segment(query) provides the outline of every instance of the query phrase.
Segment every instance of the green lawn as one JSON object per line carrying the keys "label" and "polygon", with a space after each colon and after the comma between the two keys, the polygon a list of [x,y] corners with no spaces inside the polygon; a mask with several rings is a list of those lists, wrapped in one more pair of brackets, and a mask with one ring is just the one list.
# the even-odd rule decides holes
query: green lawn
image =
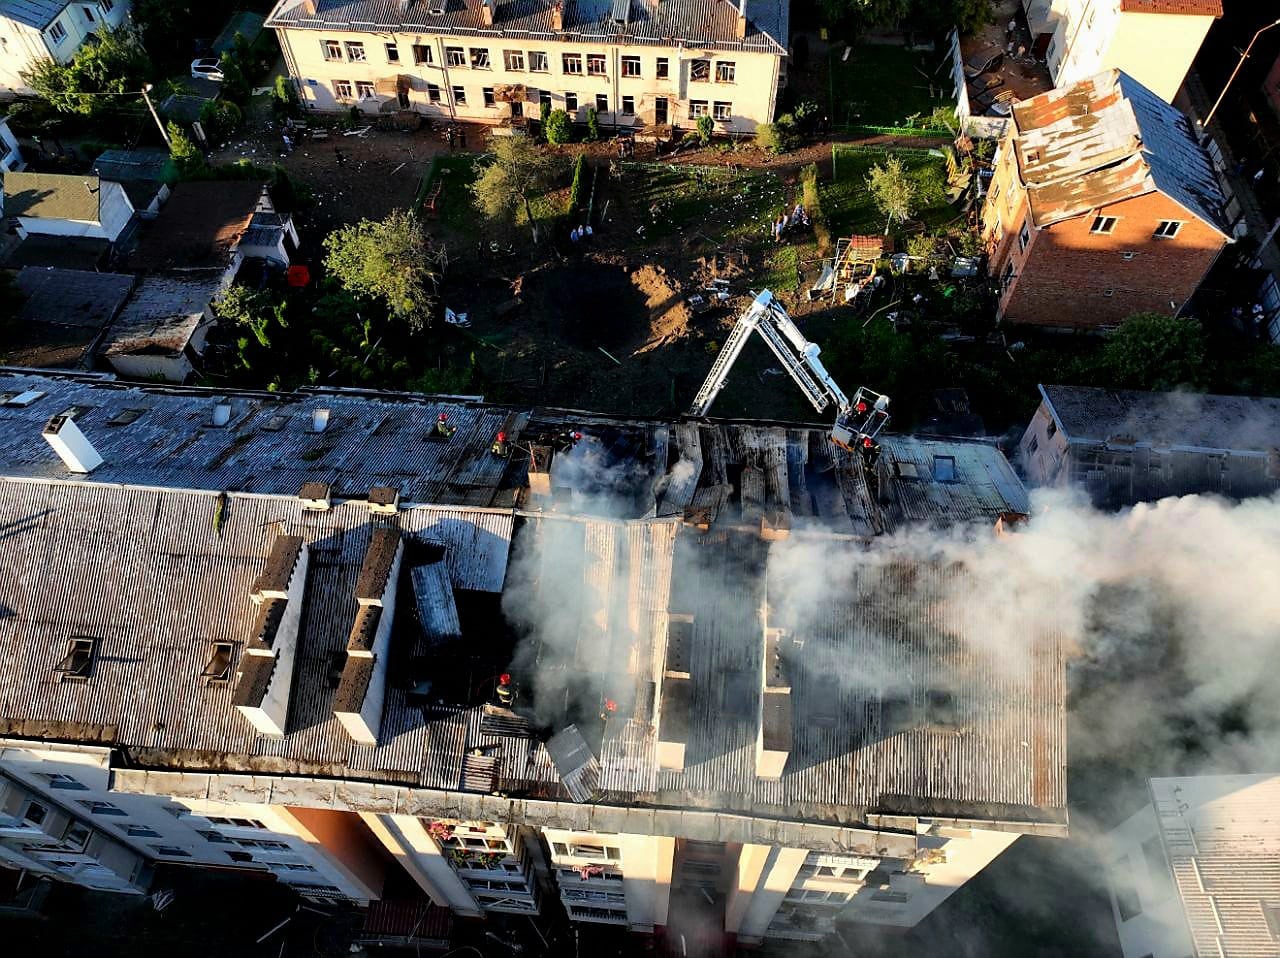
{"label": "green lawn", "polygon": [[[883,232],[885,225],[884,216],[876,207],[866,184],[867,175],[873,166],[884,161],[890,151],[836,146],[834,150],[834,181],[821,187],[823,209],[835,237],[843,237],[855,234],[871,234]],[[934,167],[945,182],[945,162],[941,156],[922,150],[893,150],[908,170],[916,171]],[[944,200],[917,211],[916,219],[924,222],[926,230],[932,231],[954,220],[960,214]]]}
{"label": "green lawn", "polygon": [[945,97],[950,83],[949,73],[933,73],[939,62],[936,54],[910,51],[900,46],[876,44],[857,44],[846,60],[842,60],[844,46],[834,46],[830,53],[831,121],[839,128],[861,126],[904,127],[910,125],[909,118],[917,115],[926,117],[936,106],[951,105]]}
{"label": "green lawn", "polygon": [[615,203],[621,202],[644,227],[643,243],[659,242],[675,235],[697,232],[718,243],[767,238],[771,221],[793,198],[788,197],[777,174],[735,170],[725,167],[670,166],[628,163],[624,165],[622,177],[602,187]]}
{"label": "green lawn", "polygon": [[[507,227],[491,226],[474,206],[471,188],[478,175],[477,161],[483,159],[476,154],[460,154],[437,157],[433,162],[433,171],[418,199],[420,204],[439,181],[443,183],[441,196],[442,206],[439,221],[451,230],[472,237],[480,237],[492,234],[495,238],[510,238]],[[535,199],[531,203],[535,217],[541,221],[560,216],[567,212],[567,175],[561,187]],[[527,221],[522,208],[517,215],[516,224],[523,227]]]}

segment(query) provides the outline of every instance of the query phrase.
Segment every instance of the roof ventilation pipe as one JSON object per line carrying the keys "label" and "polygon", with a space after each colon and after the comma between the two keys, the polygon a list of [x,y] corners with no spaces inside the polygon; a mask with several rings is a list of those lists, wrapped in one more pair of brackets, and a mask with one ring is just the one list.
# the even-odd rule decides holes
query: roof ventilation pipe
{"label": "roof ventilation pipe", "polygon": [[71,416],[64,413],[51,418],[43,429],[43,435],[50,445],[63,461],[69,470],[77,473],[88,474],[104,462],[103,458],[80,430]]}

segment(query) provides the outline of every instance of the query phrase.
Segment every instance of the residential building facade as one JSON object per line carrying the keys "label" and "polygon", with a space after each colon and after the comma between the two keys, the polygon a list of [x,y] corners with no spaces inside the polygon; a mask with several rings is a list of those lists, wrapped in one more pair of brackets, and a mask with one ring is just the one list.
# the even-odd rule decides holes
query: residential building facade
{"label": "residential building facade", "polygon": [[1224,213],[1226,201],[1209,158],[1183,115],[1119,71],[1110,71],[1016,104],[994,160],[994,173],[982,208],[982,234],[989,254],[988,273],[1000,283],[998,314],[1003,322],[1072,329],[1110,328],[1136,312],[1180,313],[1232,235]]}
{"label": "residential building facade", "polygon": [[623,0],[613,3],[500,0],[403,0],[395,5],[344,0],[281,0],[269,17],[302,100],[310,108],[332,112],[356,107],[367,113],[410,110],[435,118],[508,125],[539,114],[543,104],[566,111],[579,122],[594,108],[601,124],[625,128],[693,126],[701,116],[710,116],[721,133],[752,133],[759,123],[771,122],[785,75],[789,0],[721,0],[701,5],[651,5]]}
{"label": "residential building facade", "polygon": [[0,173],[5,173],[22,170],[26,164],[21,152],[19,144],[8,123],[7,118],[0,118]]}
{"label": "residential building facade", "polygon": [[1280,806],[1280,774],[1255,774],[1150,779],[1148,783],[1150,802],[1107,835],[1105,847],[1113,913],[1124,958],[1216,958],[1223,955],[1266,955],[1280,953],[1280,837],[1276,827],[1275,809]]}
{"label": "residential building facade", "polygon": [[1223,14],[1223,0],[1022,0],[1033,43],[1031,54],[1047,63],[1056,87],[1067,87],[1105,70],[1118,69],[1128,74],[1166,102],[1173,101],[1212,23]]}
{"label": "residential building facade", "polygon": [[1211,493],[1234,499],[1271,495],[1280,489],[1280,399],[1183,393],[1162,393],[1041,385],[1042,401],[1019,443],[1019,461],[1028,480],[1042,486],[1073,486],[1083,489],[1098,507],[1113,508],[1174,496]]}
{"label": "residential building facade", "polygon": [[70,61],[88,36],[103,28],[120,28],[129,18],[130,0],[90,0],[71,2],[60,0],[0,0],[0,97],[33,93],[23,76],[43,60],[50,59],[62,64]]}
{"label": "residential building facade", "polygon": [[[966,520],[991,524],[1030,505],[1005,458],[990,444],[887,436],[872,472],[813,428],[610,419],[496,407],[463,398],[321,390],[276,395],[127,385],[102,376],[41,375],[0,372],[0,522],[14,531],[0,540],[0,655],[11,664],[0,676],[2,771],[39,801],[56,801],[143,862],[236,868],[291,884],[302,896],[369,903],[408,883],[456,915],[537,914],[561,906],[572,920],[648,932],[677,924],[685,890],[710,900],[723,933],[743,943],[821,938],[846,918],[910,928],[1023,834],[1065,836],[1065,648],[1048,632],[1012,667],[984,659],[981,622],[954,611],[936,638],[942,572],[925,567],[889,582],[877,572],[796,611],[781,571],[793,525],[827,548],[859,547],[914,522],[943,521],[959,503]],[[887,628],[924,663],[900,687],[838,682],[828,659],[872,656]],[[601,515],[593,464],[616,449],[634,450],[608,468],[632,482]],[[888,599],[902,625],[863,623],[861,611]],[[528,459],[491,452],[498,431],[534,450]],[[129,873],[124,892],[145,886],[145,875]],[[913,768],[937,769],[923,788]]]}

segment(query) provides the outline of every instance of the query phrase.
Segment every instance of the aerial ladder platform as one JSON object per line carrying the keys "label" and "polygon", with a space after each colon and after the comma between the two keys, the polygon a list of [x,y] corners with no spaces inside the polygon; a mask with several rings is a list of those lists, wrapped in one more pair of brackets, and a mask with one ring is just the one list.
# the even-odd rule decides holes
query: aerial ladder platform
{"label": "aerial ladder platform", "polygon": [[861,386],[850,399],[820,361],[820,347],[806,339],[784,308],[769,290],[763,290],[739,318],[712,366],[689,411],[690,416],[705,417],[728,380],[729,374],[752,333],[758,333],[818,413],[822,413],[833,404],[837,410],[831,433],[831,440],[842,448],[874,458],[879,449],[876,438],[888,423],[889,397]]}

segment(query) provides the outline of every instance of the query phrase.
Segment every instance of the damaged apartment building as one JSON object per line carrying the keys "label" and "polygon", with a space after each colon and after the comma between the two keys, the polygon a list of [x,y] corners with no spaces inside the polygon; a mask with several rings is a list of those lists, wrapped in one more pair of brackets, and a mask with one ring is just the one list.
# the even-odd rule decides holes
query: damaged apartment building
{"label": "damaged apartment building", "polygon": [[992,624],[953,596],[965,569],[882,558],[875,540],[912,525],[1016,527],[1029,509],[1025,491],[998,449],[984,443],[886,436],[875,464],[832,446],[825,429],[772,424],[636,420],[541,409],[506,410],[474,400],[322,389],[276,395],[125,385],[106,377],[0,372],[0,858],[6,866],[121,893],[145,892],[156,863],[241,869],[292,885],[302,896],[367,904],[411,883],[454,915],[552,914],[644,932],[678,928],[692,907],[741,943],[824,937],[842,919],[911,927],[1022,835],[1066,835],[1065,649],[1044,623],[1001,623],[1038,637],[1015,655],[984,641]]}

